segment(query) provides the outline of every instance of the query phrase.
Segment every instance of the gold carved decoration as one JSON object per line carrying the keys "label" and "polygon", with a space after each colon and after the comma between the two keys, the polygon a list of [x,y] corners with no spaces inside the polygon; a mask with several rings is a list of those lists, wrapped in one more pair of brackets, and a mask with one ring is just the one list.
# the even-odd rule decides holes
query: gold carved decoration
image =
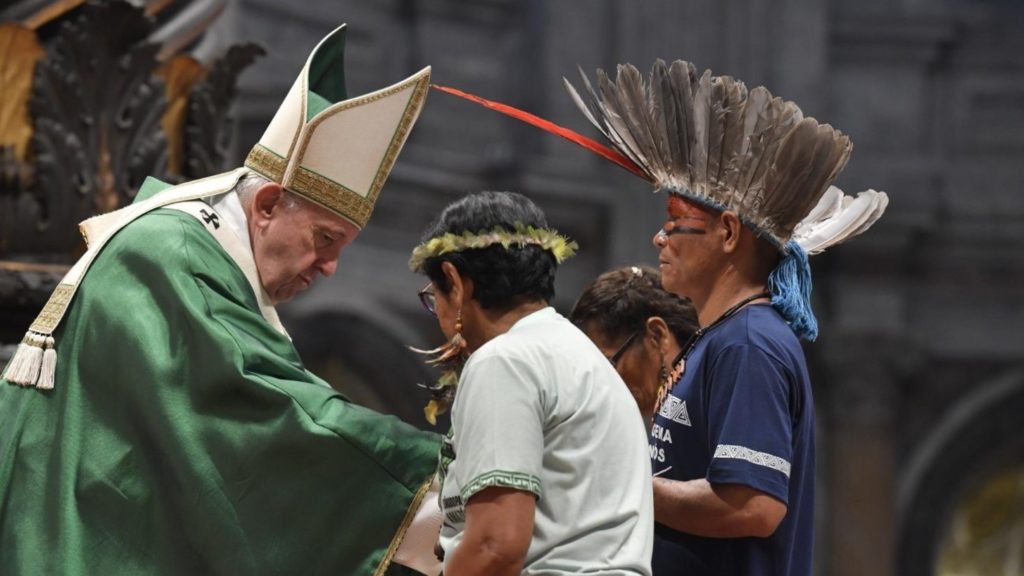
{"label": "gold carved decoration", "polygon": [[15,157],[19,162],[26,162],[30,142],[33,132],[32,122],[28,109],[28,104],[31,93],[33,77],[36,62],[44,56],[45,52],[38,40],[34,31],[19,24],[11,22],[0,24],[0,86],[3,86],[3,96],[0,100],[0,148],[7,147],[13,148]]}
{"label": "gold carved decoration", "polygon": [[207,71],[195,58],[185,55],[178,55],[159,68],[157,75],[165,82],[165,96],[167,100],[167,107],[161,119],[161,126],[168,139],[168,158],[167,171],[172,174],[182,174],[184,170],[184,159],[185,155],[184,144],[184,130],[188,109],[188,103],[194,87],[205,76]]}

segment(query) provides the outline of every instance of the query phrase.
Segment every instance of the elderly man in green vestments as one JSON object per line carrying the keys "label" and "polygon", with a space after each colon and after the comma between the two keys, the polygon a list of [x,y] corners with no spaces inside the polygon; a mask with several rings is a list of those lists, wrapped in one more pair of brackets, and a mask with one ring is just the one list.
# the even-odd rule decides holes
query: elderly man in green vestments
{"label": "elderly man in green vestments", "polygon": [[382,90],[350,99],[346,93],[342,71],[344,26],[321,41],[243,168],[174,187],[150,179],[132,205],[81,224],[90,248],[60,283],[6,368],[0,386],[0,574],[306,574],[371,575],[406,571],[399,563],[429,572],[408,542],[419,540],[432,544],[426,494],[436,466],[438,439],[397,420],[354,405],[304,368],[273,307],[309,286],[318,274],[332,275],[339,254],[366,224],[382,186],[425,100],[430,68]]}

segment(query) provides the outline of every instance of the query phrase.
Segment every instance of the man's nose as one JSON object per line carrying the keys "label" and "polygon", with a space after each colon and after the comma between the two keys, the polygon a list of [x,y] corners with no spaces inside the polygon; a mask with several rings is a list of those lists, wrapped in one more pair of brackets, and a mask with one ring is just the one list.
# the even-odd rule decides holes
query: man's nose
{"label": "man's nose", "polygon": [[330,277],[336,272],[337,266],[337,259],[325,259],[323,260],[319,260],[316,265],[317,270],[325,277]]}
{"label": "man's nose", "polygon": [[656,233],[652,239],[653,245],[657,248],[663,248],[667,242],[668,236],[663,228]]}

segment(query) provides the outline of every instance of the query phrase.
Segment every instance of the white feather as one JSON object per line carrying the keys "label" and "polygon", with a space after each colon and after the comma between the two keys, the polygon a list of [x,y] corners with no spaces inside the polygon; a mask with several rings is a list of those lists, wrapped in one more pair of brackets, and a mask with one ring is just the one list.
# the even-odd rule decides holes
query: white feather
{"label": "white feather", "polygon": [[829,186],[816,205],[811,211],[797,226],[794,233],[799,234],[802,229],[808,229],[812,226],[826,219],[831,217],[841,209],[844,195],[841,190],[834,186]]}
{"label": "white feather", "polygon": [[[833,211],[828,217],[821,217],[825,210],[818,212],[821,202],[811,212],[819,218],[815,221],[811,221],[810,216],[798,225],[792,239],[798,243],[809,255],[817,254],[832,246],[840,243],[867,230],[883,214],[888,203],[888,196],[883,192],[869,190],[858,193],[855,198],[844,194],[838,190],[841,209]],[[834,205],[836,196],[830,200]]]}
{"label": "white feather", "polygon": [[851,237],[856,236],[868,230],[883,214],[888,205],[888,196],[883,192],[877,192],[873,190],[869,190],[869,192],[875,192],[876,196],[875,205],[875,210],[863,224],[857,229],[847,235],[847,237]]}

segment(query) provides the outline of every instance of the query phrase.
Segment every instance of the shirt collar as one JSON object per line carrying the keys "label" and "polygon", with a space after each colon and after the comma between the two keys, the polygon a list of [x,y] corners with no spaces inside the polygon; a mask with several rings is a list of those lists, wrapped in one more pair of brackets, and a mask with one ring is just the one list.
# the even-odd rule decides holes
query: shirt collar
{"label": "shirt collar", "polygon": [[554,308],[550,306],[546,306],[519,319],[508,331],[511,332],[524,327],[553,318],[557,313]]}
{"label": "shirt collar", "polygon": [[229,192],[209,198],[209,203],[229,226],[247,249],[252,252],[246,216],[238,195],[234,190]]}

